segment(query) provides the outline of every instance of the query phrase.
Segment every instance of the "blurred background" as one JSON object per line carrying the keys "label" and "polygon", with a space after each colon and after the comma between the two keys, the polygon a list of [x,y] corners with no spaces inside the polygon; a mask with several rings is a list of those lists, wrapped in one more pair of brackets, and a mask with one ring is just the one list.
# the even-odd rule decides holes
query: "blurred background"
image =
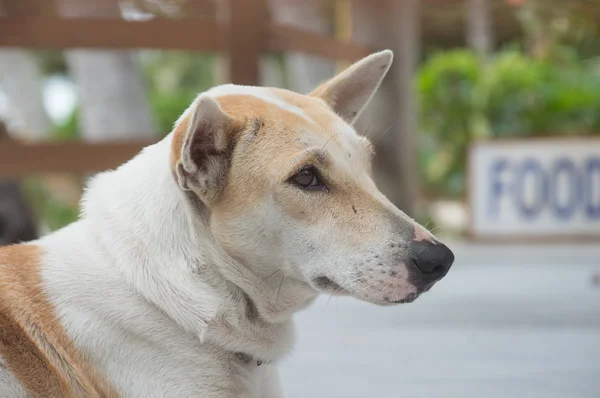
{"label": "blurred background", "polygon": [[325,297],[298,316],[298,344],[294,354],[281,367],[287,397],[600,397],[600,38],[600,0],[23,0],[0,0],[0,245],[33,239],[75,221],[85,179],[95,172],[120,165],[143,147],[169,133],[175,120],[198,93],[223,82],[283,87],[304,93],[361,57],[385,47],[395,52],[395,61],[379,92],[355,126],[376,144],[375,175],[379,187],[395,204],[449,243],[457,258],[454,268],[433,290],[413,304],[392,308],[378,308],[345,298]]}

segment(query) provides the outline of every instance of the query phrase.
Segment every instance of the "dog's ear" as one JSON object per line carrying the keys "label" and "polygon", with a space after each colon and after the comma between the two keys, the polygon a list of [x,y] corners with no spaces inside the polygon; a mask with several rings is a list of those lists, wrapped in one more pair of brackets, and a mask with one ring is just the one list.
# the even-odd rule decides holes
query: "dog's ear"
{"label": "dog's ear", "polygon": [[309,94],[323,100],[340,116],[349,124],[353,123],[370,100],[380,84],[389,69],[393,59],[393,53],[389,50],[379,52],[369,55],[351,66],[327,82],[320,86]]}
{"label": "dog's ear", "polygon": [[175,167],[175,171],[178,183],[182,189],[194,191],[203,200],[209,202],[215,198],[220,191],[225,180],[230,159],[229,149],[235,127],[235,121],[232,117],[225,113],[215,99],[207,95],[200,95],[193,104],[190,116],[187,120],[179,159]]}

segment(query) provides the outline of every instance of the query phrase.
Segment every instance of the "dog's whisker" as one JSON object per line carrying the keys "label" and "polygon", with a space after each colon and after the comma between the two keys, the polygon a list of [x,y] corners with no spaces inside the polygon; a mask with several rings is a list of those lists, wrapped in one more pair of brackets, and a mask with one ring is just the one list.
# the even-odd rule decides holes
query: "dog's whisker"
{"label": "dog's whisker", "polygon": [[282,285],[284,281],[288,276],[286,273],[282,278],[277,290],[276,296],[276,300],[279,300],[279,295]]}
{"label": "dog's whisker", "polygon": [[277,273],[283,270],[281,269],[279,269],[270,274],[268,276],[263,279],[262,278],[262,282],[264,282],[271,277]]}
{"label": "dog's whisker", "polygon": [[335,292],[335,289],[329,296],[329,297],[326,303],[325,304],[324,309],[328,309],[327,308]]}
{"label": "dog's whisker", "polygon": [[369,138],[372,140],[379,136],[380,135],[382,135],[388,132],[394,125],[395,124],[391,124],[389,127],[384,130],[380,131],[376,133],[371,137]]}
{"label": "dog's whisker", "polygon": [[325,309],[327,308],[329,303],[334,295],[335,295],[339,292],[343,291],[344,289],[340,287],[333,290],[328,299],[325,305]]}
{"label": "dog's whisker", "polygon": [[369,135],[368,135],[370,130],[373,125],[373,123],[371,123],[367,128],[363,134],[363,136],[364,136],[370,139]]}
{"label": "dog's whisker", "polygon": [[338,135],[340,134],[338,133],[336,133],[329,137],[322,148],[323,151],[325,148],[332,139]]}
{"label": "dog's whisker", "polygon": [[359,288],[357,289],[360,294],[363,294],[368,295],[368,289],[370,289],[372,287],[376,286],[381,283],[383,283],[383,281],[378,281],[368,286],[364,287],[356,286]]}
{"label": "dog's whisker", "polygon": [[364,289],[367,289],[372,287],[380,283],[382,283],[382,281],[376,281],[376,282],[364,287]]}
{"label": "dog's whisker", "polygon": [[382,296],[383,297],[385,289],[386,289],[386,285],[384,284],[382,289],[379,292],[376,297],[377,297],[377,300],[381,300]]}
{"label": "dog's whisker", "polygon": [[442,227],[441,226],[437,226],[431,230],[430,233],[435,236],[434,233],[435,235],[435,231],[442,230]]}

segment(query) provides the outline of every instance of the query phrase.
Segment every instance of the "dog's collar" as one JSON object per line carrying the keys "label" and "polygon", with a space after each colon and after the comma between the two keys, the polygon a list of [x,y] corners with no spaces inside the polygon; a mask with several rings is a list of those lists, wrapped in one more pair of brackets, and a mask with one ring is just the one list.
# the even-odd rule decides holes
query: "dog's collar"
{"label": "dog's collar", "polygon": [[236,352],[234,355],[236,359],[244,363],[245,364],[255,363],[256,365],[257,366],[261,366],[263,364],[270,364],[271,362],[272,361],[255,360],[252,356],[245,353],[240,352]]}

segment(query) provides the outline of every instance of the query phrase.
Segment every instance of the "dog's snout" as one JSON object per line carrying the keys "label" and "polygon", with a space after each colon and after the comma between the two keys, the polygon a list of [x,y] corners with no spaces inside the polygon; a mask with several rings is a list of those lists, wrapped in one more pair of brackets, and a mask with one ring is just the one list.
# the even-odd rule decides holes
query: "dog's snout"
{"label": "dog's snout", "polygon": [[441,243],[435,243],[429,240],[416,240],[412,242],[411,252],[411,258],[412,262],[417,269],[416,271],[420,273],[422,278],[430,282],[434,282],[444,277],[454,262],[454,254],[449,248]]}

